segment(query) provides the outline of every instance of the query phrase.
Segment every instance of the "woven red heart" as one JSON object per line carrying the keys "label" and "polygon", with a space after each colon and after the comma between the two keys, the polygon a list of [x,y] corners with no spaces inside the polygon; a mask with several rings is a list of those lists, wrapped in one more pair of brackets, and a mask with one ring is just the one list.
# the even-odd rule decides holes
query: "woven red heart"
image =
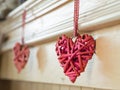
{"label": "woven red heart", "polygon": [[95,41],[92,36],[88,35],[89,34],[85,34],[82,36],[78,35],[74,43],[73,40],[64,35],[63,36],[59,38],[58,42],[56,44],[56,51],[58,58],[59,61],[64,70],[65,76],[66,74],[73,83],[74,83],[76,79],[80,74],[80,73],[84,71],[86,66],[88,62],[88,60],[90,60],[91,59],[93,54],[95,51]]}
{"label": "woven red heart", "polygon": [[16,43],[13,50],[14,52],[14,57],[15,55],[14,59],[14,63],[19,73],[20,71],[21,73],[21,71],[25,66],[28,60],[30,51],[29,50],[29,49],[27,45],[21,45],[20,43]]}

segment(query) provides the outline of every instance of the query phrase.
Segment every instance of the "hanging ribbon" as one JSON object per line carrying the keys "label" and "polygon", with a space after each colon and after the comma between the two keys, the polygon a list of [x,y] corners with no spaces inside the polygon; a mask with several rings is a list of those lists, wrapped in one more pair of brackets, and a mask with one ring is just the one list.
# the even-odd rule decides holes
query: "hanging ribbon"
{"label": "hanging ribbon", "polygon": [[27,62],[29,57],[30,51],[28,47],[25,43],[24,38],[25,37],[24,34],[25,29],[24,31],[25,27],[26,14],[26,10],[25,9],[22,15],[22,30],[21,43],[17,42],[15,45],[13,49],[14,53],[14,63],[19,73],[21,72],[21,71],[25,66]]}
{"label": "hanging ribbon", "polygon": [[23,46],[25,42],[24,41],[24,32],[25,26],[26,14],[26,10],[24,8],[24,11],[22,15],[22,37],[21,39]]}
{"label": "hanging ribbon", "polygon": [[88,62],[92,57],[95,51],[95,42],[94,38],[90,35],[86,34],[80,35],[78,32],[78,26],[79,10],[79,0],[74,0],[74,35],[76,38],[74,42],[73,39],[66,36],[67,35],[62,35],[61,38],[60,36],[56,44],[56,53],[58,57],[58,60],[60,64],[63,68],[65,75],[68,76],[72,83],[74,83],[78,76],[80,76],[81,73],[84,72]]}
{"label": "hanging ribbon", "polygon": [[74,0],[74,36],[77,36],[78,34],[78,25],[79,13],[79,0]]}

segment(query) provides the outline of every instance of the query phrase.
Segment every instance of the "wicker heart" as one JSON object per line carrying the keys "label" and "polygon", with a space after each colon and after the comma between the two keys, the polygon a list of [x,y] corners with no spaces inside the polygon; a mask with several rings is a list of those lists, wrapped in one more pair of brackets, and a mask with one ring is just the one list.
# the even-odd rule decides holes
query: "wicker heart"
{"label": "wicker heart", "polygon": [[65,75],[69,77],[70,80],[74,83],[76,79],[80,74],[80,73],[84,71],[86,66],[88,62],[88,60],[90,60],[91,59],[93,54],[95,51],[95,41],[92,36],[88,35],[89,34],[85,34],[82,36],[78,35],[74,43],[73,40],[64,35],[63,36],[59,38],[58,42],[56,44],[56,51],[58,58],[59,61],[64,70]]}
{"label": "wicker heart", "polygon": [[29,47],[28,49],[27,45],[21,45],[20,43],[16,43],[13,50],[14,52],[14,57],[15,55],[14,59],[14,63],[18,71],[18,72],[22,72],[21,71],[25,66],[28,60],[30,51],[29,52]]}

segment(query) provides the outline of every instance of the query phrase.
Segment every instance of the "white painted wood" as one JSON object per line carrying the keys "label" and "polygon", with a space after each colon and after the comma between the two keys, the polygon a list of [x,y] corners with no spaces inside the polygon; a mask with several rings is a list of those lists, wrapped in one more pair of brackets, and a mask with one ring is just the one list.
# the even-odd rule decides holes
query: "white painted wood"
{"label": "white painted wood", "polygon": [[40,83],[37,83],[38,89],[36,90],[44,90],[44,84]]}
{"label": "white painted wood", "polygon": [[[25,68],[22,72],[21,74],[16,74],[16,77],[9,77],[9,72],[13,72],[12,69],[8,69],[7,74],[4,73],[5,66],[2,66],[1,70],[2,68],[3,73],[1,73],[2,78],[7,78],[13,80],[21,80],[37,82],[54,83],[72,85],[93,87],[104,88],[112,89],[117,88],[119,89],[119,76],[120,72],[115,68],[120,68],[119,61],[119,44],[120,44],[119,40],[120,36],[119,37],[120,32],[119,27],[120,29],[120,25],[116,25],[118,26],[115,26],[99,30],[99,31],[92,32],[92,33],[96,39],[96,45],[97,43],[96,51],[96,55],[94,55],[93,59],[90,61],[86,69],[86,72],[82,73],[80,77],[79,76],[74,85],[69,80],[63,73],[63,71],[61,67],[60,67],[54,50],[55,46],[55,41],[52,41],[40,44],[41,45],[34,47],[36,48],[31,48],[31,53],[30,60]],[[3,57],[2,64],[3,62],[5,63],[1,65],[6,65],[5,60],[7,60],[9,53],[11,53],[11,51],[8,52],[7,51]],[[10,60],[8,61],[12,61],[12,57],[8,59]],[[12,66],[8,65],[7,65],[8,67],[6,68],[10,68]],[[112,61],[115,60],[116,62]],[[32,70],[31,68],[32,65]],[[50,74],[53,73],[55,74]],[[12,56],[11,54],[10,56]],[[14,72],[16,72],[15,70]],[[111,74],[112,72],[112,76]],[[50,52],[52,53],[49,53]],[[115,53],[117,54],[114,54]],[[5,75],[7,76],[4,76]]]}
{"label": "white painted wood", "polygon": [[[11,82],[12,84],[11,87],[14,88],[14,90],[22,90],[20,89],[20,84],[22,83],[15,81]],[[24,83],[25,86],[27,85]],[[14,83],[14,82],[16,82]]]}
{"label": "white painted wood", "polygon": [[4,89],[17,90],[15,89],[20,90],[61,90],[60,86],[61,87],[62,87],[63,90],[68,90],[69,87],[69,90],[120,90],[118,89],[102,89],[98,88],[100,89],[96,88],[95,89],[93,88],[85,87],[71,86],[60,85],[52,84],[43,83],[45,84],[41,83],[26,82],[12,81],[6,81],[2,80],[1,82],[0,80],[0,86],[1,84],[0,89]]}
{"label": "white painted wood", "polygon": [[[23,83],[19,83],[19,89],[22,90],[26,89],[26,83],[22,82]],[[30,83],[31,87],[31,90],[33,90],[35,89],[32,89],[32,85]]]}
{"label": "white painted wood", "polygon": [[44,84],[44,90],[52,90],[52,85],[50,84]]}
{"label": "white painted wood", "polygon": [[32,83],[32,85],[30,86],[32,86],[31,90],[40,90],[38,88],[38,84],[34,83]]}
{"label": "white painted wood", "polygon": [[[99,31],[92,32],[92,33],[96,39],[96,45],[97,43],[96,51],[96,55],[94,55],[93,59],[89,62],[87,67],[86,68],[85,72],[81,74],[81,76],[77,78],[76,82],[73,84],[69,81],[68,77],[65,76],[62,69],[59,64],[54,50],[55,46],[55,41],[45,42],[34,48],[31,48],[31,55],[28,63],[24,70],[20,73],[22,74],[16,74],[15,77],[3,76],[6,74],[2,73],[2,78],[7,78],[13,80],[19,80],[37,82],[51,83],[58,84],[72,85],[79,86],[95,87],[98,88],[119,89],[119,76],[120,72],[115,68],[119,68],[120,64],[119,66],[119,44],[120,44],[119,40],[120,36],[119,35],[119,31],[120,25],[116,25],[118,26],[115,26],[99,30]],[[5,55],[3,59],[2,62],[7,59],[6,58]],[[10,51],[5,54],[6,55],[8,56],[8,54],[12,52]],[[2,71],[4,71],[4,68],[6,67],[1,67]],[[13,72],[12,68],[8,70]],[[115,63],[113,60],[113,59],[116,61]],[[9,60],[12,61],[12,58]],[[112,74],[112,75],[110,74],[111,72]],[[53,73],[55,74],[50,74]],[[109,40],[110,38],[110,42]],[[2,65],[4,65],[3,63]],[[14,72],[16,72],[15,70]],[[117,44],[114,44],[115,43]],[[52,53],[49,53],[50,52]],[[105,54],[106,53],[108,54]],[[114,54],[115,53],[117,54]]]}
{"label": "white painted wood", "polygon": [[[72,16],[73,18],[73,11],[72,13],[73,8],[70,8],[74,5],[72,4],[74,3],[70,2],[63,7],[56,9],[58,10],[53,11],[46,15],[46,14],[39,18],[35,19],[37,17],[33,17],[33,20],[29,23],[26,26],[26,31],[25,29],[26,35],[25,39],[27,44],[33,44],[37,42],[39,42],[46,39],[51,38],[58,35],[63,34],[61,33],[71,32],[73,28],[73,21]],[[113,3],[108,3],[110,4],[106,3],[108,2],[99,4],[97,5],[99,6],[94,6],[96,1],[92,2],[86,1],[86,3],[94,3],[90,10],[86,11],[84,11],[88,9],[87,7],[86,9],[83,2],[83,7],[80,8],[83,10],[81,10],[79,22],[80,26],[80,31],[87,30],[85,31],[95,30],[104,26],[111,25],[118,23],[120,20],[119,21],[120,15],[119,9],[120,5],[120,1],[119,0]],[[11,32],[7,35],[12,36],[9,40],[8,42],[4,43],[2,47],[2,51],[7,51],[5,50],[11,49],[16,41],[20,41],[21,35],[21,28],[19,27],[14,26],[17,25],[21,25],[21,16],[18,17],[20,18],[14,19],[12,20],[14,21],[11,25],[10,23],[10,27],[7,27],[6,26],[7,25],[2,25],[1,25],[3,30],[1,31],[11,30],[9,31],[13,30],[15,32]],[[54,4],[53,5],[51,1],[51,3],[54,7],[44,8],[49,11],[49,8],[52,9],[53,9],[59,5],[63,4],[64,3],[68,1],[62,1]],[[61,12],[66,9],[67,11],[65,12]],[[20,19],[20,22],[18,23],[15,21],[19,21]],[[110,23],[114,21],[117,21],[113,23]],[[9,19],[7,23],[11,22],[9,21]],[[42,9],[43,11],[44,13],[44,9]],[[5,26],[5,29],[4,27],[2,26]],[[93,5],[94,7],[93,9]],[[49,18],[49,22],[48,20]],[[9,23],[8,25],[9,26]]]}
{"label": "white painted wood", "polygon": [[60,90],[60,85],[53,84],[52,86],[52,90]]}
{"label": "white painted wood", "polygon": [[[7,89],[13,90],[17,90],[15,89],[20,90],[61,90],[60,87],[61,86],[63,90],[67,90],[66,89],[68,90],[68,87],[71,88],[69,90],[94,90],[90,88],[80,87],[71,86],[59,85],[54,84],[40,83],[27,82],[15,81],[6,81],[2,80],[1,82],[0,80],[0,85],[1,85],[0,89],[5,89],[9,90]],[[107,89],[93,89],[96,90],[109,90]],[[28,87],[29,85],[31,88],[31,89]],[[7,87],[7,88],[4,87],[8,86]]]}
{"label": "white painted wood", "polygon": [[25,88],[29,89],[27,90],[32,90],[32,83],[26,83],[25,85],[26,87]]}
{"label": "white painted wood", "polygon": [[[12,52],[13,51],[11,51],[9,52],[8,51],[7,58],[8,56],[7,62],[7,66],[6,64],[7,70],[7,78],[17,77],[16,76],[15,74],[16,70],[14,63],[14,60],[13,53],[9,53]],[[14,71],[15,71],[15,72],[14,73]],[[11,72],[12,72],[12,73],[11,74]]]}
{"label": "white painted wood", "polygon": [[75,86],[77,87],[73,86],[70,86],[70,89],[68,90],[81,90],[81,87]]}
{"label": "white painted wood", "polygon": [[[119,53],[119,43],[120,45],[119,37],[120,39],[119,34],[120,34],[119,27],[118,29],[119,25],[118,26],[118,27],[117,26],[113,27],[110,27],[102,30],[105,32],[97,31],[99,32],[95,32],[95,34],[99,33],[98,36],[96,43],[97,44],[96,49],[96,54],[97,56],[95,58],[96,61],[94,63],[92,75],[91,77],[93,84],[97,86],[99,83],[99,87],[102,87],[103,85],[103,81],[105,81],[104,84],[105,87],[114,86],[114,88],[120,87],[118,83],[120,79],[119,77],[120,73],[117,69],[118,68],[120,68],[119,61],[120,57],[118,53]],[[101,76],[100,77],[100,78],[97,77]],[[108,31],[109,29],[109,33]],[[112,33],[112,37],[111,35]],[[101,81],[101,85],[100,83]]]}
{"label": "white painted wood", "polygon": [[84,87],[82,87],[82,90],[96,90],[94,88]]}
{"label": "white painted wood", "polygon": [[[27,17],[26,15],[27,20],[26,18],[26,23],[33,21],[34,19],[39,17],[52,10],[62,4],[63,4],[69,0],[61,0],[63,1],[59,0],[54,0],[50,1],[52,0],[48,0],[40,1],[42,0],[38,0],[36,1],[29,1],[24,4],[16,9],[12,12],[11,11],[10,15],[7,16],[9,16],[8,20],[4,23],[4,22],[2,23],[0,23],[6,27],[3,27],[2,33],[3,32],[5,32],[3,33],[8,32],[12,30],[16,30],[14,29],[21,27],[22,23],[20,22],[22,21],[21,18],[23,17],[21,17],[25,6],[27,11]],[[11,25],[5,26],[7,24],[5,23],[9,23],[11,20],[14,21]],[[7,28],[12,28],[8,30],[7,29]],[[15,20],[18,19],[17,21]]]}
{"label": "white painted wood", "polygon": [[70,87],[69,86],[61,85],[60,88],[60,90],[70,90]]}
{"label": "white painted wood", "polygon": [[8,58],[8,54],[5,55],[5,54],[1,57],[5,60],[2,60],[1,63],[0,69],[1,71],[0,72],[1,76],[0,74],[1,78],[3,78],[7,77],[8,73],[7,75],[8,69],[7,65],[8,67],[8,60],[7,62]]}
{"label": "white painted wood", "polygon": [[114,90],[112,89],[94,89],[97,90]]}

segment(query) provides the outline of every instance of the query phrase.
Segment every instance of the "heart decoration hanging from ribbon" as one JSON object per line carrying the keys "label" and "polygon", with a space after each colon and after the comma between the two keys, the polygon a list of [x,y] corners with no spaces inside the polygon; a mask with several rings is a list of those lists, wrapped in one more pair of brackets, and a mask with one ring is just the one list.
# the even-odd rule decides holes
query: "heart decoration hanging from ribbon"
{"label": "heart decoration hanging from ribbon", "polygon": [[83,73],[88,62],[88,60],[90,60],[91,59],[95,49],[95,42],[92,36],[88,35],[89,34],[85,34],[82,36],[78,35],[78,36],[75,41],[75,42],[71,39],[73,38],[69,38],[65,35],[63,35],[63,36],[59,38],[58,42],[56,44],[56,51],[58,58],[59,61],[64,70],[65,75],[67,75],[73,83],[74,82],[75,82],[76,79],[80,74],[82,71]]}
{"label": "heart decoration hanging from ribbon", "polygon": [[14,63],[18,71],[18,72],[22,72],[21,71],[25,66],[28,60],[30,51],[29,50],[28,46],[27,45],[23,45],[17,42],[15,45],[13,51],[14,49],[14,57],[15,55],[14,59]]}
{"label": "heart decoration hanging from ribbon", "polygon": [[24,40],[24,31],[25,21],[26,15],[26,11],[24,11],[22,17],[22,21],[23,19],[22,24],[22,36],[21,41],[22,43],[17,42],[14,47],[13,49],[14,55],[14,63],[17,69],[18,73],[22,72],[21,71],[25,66],[27,62],[29,57],[30,51],[27,45],[25,45]]}
{"label": "heart decoration hanging from ribbon", "polygon": [[88,62],[92,57],[95,51],[95,42],[94,38],[90,35],[86,34],[81,35],[78,33],[77,32],[78,28],[78,24],[79,10],[79,0],[75,0],[74,3],[74,34],[76,38],[73,42],[73,39],[66,36],[67,35],[62,35],[62,37],[59,37],[59,38],[56,44],[56,51],[58,58],[60,64],[63,68],[65,75],[68,76],[71,81],[72,82],[74,83],[77,77],[80,76],[81,73],[85,71],[86,66]]}

